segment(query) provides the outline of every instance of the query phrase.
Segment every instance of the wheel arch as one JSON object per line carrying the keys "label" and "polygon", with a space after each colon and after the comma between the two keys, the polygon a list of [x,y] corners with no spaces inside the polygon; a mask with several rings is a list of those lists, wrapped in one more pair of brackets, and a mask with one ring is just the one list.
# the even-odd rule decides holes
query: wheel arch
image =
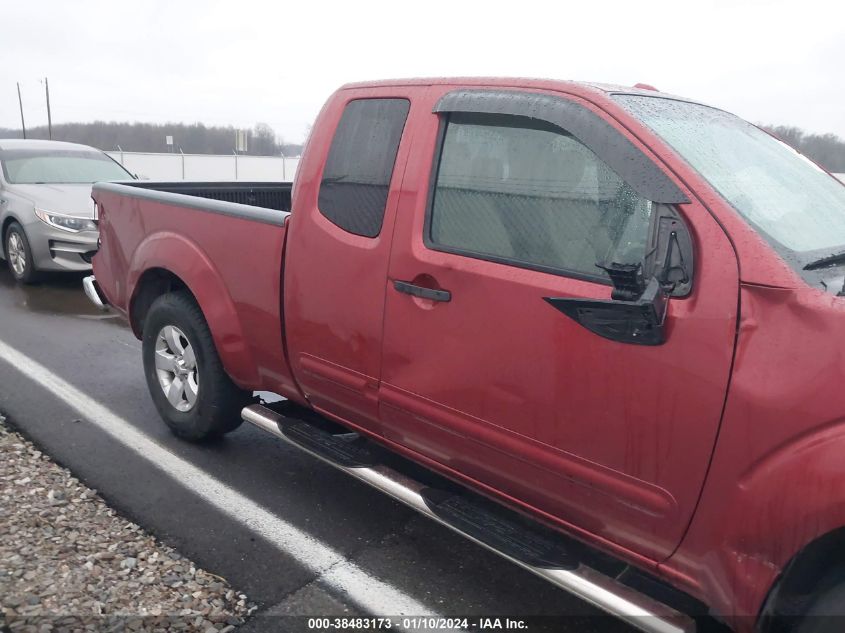
{"label": "wheel arch", "polygon": [[845,572],[845,525],[822,535],[806,545],[791,558],[771,588],[761,609],[758,628],[761,633],[779,633],[788,629],[783,628],[782,616],[795,617],[802,614],[818,591],[825,589],[826,584],[833,574]]}
{"label": "wheel arch", "polygon": [[0,258],[6,260],[6,234],[8,229],[14,222],[22,225],[19,219],[10,212],[2,221],[0,225],[0,239],[2,239],[2,244],[0,244]]}
{"label": "wheel arch", "polygon": [[185,291],[196,301],[196,297],[186,283],[178,276],[166,268],[154,267],[146,270],[140,275],[129,303],[128,315],[131,328],[136,337],[141,339],[145,321],[150,308],[157,298],[170,292]]}
{"label": "wheel arch", "polygon": [[845,481],[840,465],[842,450],[845,446],[845,418],[837,418],[815,427],[777,446],[737,478],[733,495],[722,499],[720,517],[731,517],[721,538],[719,552],[722,563],[709,582],[710,593],[722,600],[716,610],[735,614],[738,628],[746,618],[760,617],[760,623],[772,620],[771,613],[800,612],[805,598],[814,592],[818,580],[845,563],[845,501],[840,492]]}
{"label": "wheel arch", "polygon": [[142,338],[145,319],[154,301],[165,293],[176,291],[187,291],[197,303],[207,323],[224,368],[232,380],[242,389],[254,389],[260,382],[255,360],[243,331],[237,309],[218,270],[198,245],[183,236],[170,233],[150,236],[139,245],[134,254],[129,270],[127,287],[129,298],[126,308],[132,330],[137,338]]}

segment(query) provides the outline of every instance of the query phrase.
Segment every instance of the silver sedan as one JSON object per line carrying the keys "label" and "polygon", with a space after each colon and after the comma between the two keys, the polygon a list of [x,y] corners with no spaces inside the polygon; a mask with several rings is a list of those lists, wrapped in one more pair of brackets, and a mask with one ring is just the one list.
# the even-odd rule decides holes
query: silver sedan
{"label": "silver sedan", "polygon": [[0,140],[0,235],[3,247],[0,251],[0,257],[6,260],[15,279],[23,283],[34,282],[41,271],[85,271],[91,268],[90,259],[96,251],[98,236],[95,207],[91,197],[91,184],[98,181],[128,180],[134,177],[120,165],[100,150],[83,145],[52,141],[30,140]]}

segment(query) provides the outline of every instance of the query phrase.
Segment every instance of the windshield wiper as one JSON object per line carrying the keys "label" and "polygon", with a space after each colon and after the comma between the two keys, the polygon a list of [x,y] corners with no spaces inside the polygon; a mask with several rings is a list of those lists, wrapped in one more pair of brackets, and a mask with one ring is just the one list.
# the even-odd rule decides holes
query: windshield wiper
{"label": "windshield wiper", "polygon": [[814,260],[804,266],[802,270],[814,270],[826,267],[830,265],[837,264],[845,262],[845,251],[843,251]]}

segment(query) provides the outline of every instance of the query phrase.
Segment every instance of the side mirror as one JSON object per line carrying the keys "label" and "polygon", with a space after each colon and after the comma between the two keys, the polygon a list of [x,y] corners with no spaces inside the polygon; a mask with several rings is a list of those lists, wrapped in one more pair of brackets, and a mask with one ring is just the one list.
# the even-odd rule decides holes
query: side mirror
{"label": "side mirror", "polygon": [[606,272],[614,285],[610,300],[603,300],[545,297],[548,303],[590,331],[602,337],[622,343],[655,346],[665,343],[665,323],[670,297],[686,297],[693,288],[694,254],[691,236],[676,209],[669,205],[657,205],[652,218],[647,255],[641,264],[596,264]]}
{"label": "side mirror", "polygon": [[654,212],[651,238],[644,264],[644,274],[648,276],[656,276],[668,294],[674,297],[683,297],[691,292],[693,282],[694,258],[692,242],[689,232],[675,209],[667,205],[659,205]]}
{"label": "side mirror", "polygon": [[664,285],[654,276],[645,284],[641,276],[642,265],[612,264],[602,267],[607,271],[615,287],[610,300],[545,297],[548,303],[590,331],[604,338],[622,343],[655,346],[665,343],[665,321],[668,307],[669,295]]}

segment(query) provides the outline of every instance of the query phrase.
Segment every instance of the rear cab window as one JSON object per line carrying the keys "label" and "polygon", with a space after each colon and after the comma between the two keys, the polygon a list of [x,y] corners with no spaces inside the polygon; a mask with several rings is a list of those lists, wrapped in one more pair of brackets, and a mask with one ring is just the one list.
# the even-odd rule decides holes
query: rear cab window
{"label": "rear cab window", "polygon": [[318,206],[322,215],[343,230],[356,235],[372,238],[379,235],[383,222],[389,187],[398,150],[411,102],[401,98],[371,98],[351,100],[346,106],[334,135],[320,184]]}

